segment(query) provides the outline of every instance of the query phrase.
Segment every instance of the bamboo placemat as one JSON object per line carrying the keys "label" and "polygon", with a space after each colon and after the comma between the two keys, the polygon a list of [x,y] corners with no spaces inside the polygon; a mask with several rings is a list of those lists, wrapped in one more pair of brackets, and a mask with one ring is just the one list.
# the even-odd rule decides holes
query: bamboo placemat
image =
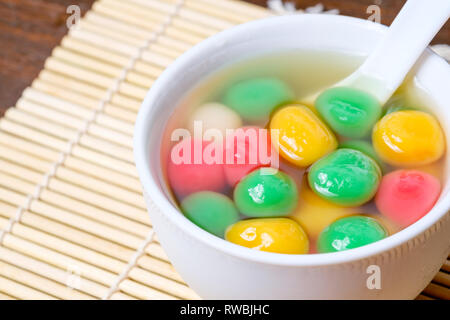
{"label": "bamboo placemat", "polygon": [[[148,89],[159,75],[175,58],[198,42],[231,26],[270,15],[265,9],[233,0],[99,0],[47,59],[44,69],[30,87],[26,89],[15,107],[9,109],[0,122],[0,264],[0,299],[195,299],[199,298],[183,281],[173,268],[154,234],[141,193],[141,188],[133,161],[132,146],[133,123],[142,100]],[[448,261],[420,298],[449,298],[450,265]]]}

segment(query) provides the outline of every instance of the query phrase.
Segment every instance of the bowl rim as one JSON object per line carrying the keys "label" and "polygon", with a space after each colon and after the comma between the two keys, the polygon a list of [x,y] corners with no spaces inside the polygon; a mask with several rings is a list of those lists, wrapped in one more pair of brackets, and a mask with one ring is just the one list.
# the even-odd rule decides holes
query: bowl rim
{"label": "bowl rim", "polygon": [[[187,236],[195,239],[204,245],[231,256],[245,260],[272,265],[279,265],[296,267],[315,266],[319,267],[354,262],[374,256],[400,246],[415,238],[450,213],[450,196],[441,199],[428,214],[413,224],[391,236],[371,244],[362,247],[339,252],[315,254],[295,255],[273,253],[253,250],[237,245],[215,236],[200,228],[188,220],[168,199],[153,179],[147,162],[148,154],[147,138],[148,132],[147,123],[154,105],[154,100],[164,89],[191,60],[219,40],[232,41],[234,34],[245,31],[248,27],[266,27],[271,24],[282,23],[294,23],[300,19],[307,19],[315,23],[349,23],[358,28],[375,30],[380,33],[386,31],[387,27],[382,25],[358,18],[338,15],[310,14],[299,15],[279,16],[260,19],[236,26],[215,35],[194,46],[174,61],[160,76],[154,83],[144,99],[136,120],[133,140],[134,148],[134,156],[140,180],[145,194],[161,212],[165,219],[169,220]],[[450,79],[450,68],[447,62],[432,51],[427,49],[424,56],[425,60],[430,60],[441,65]]]}

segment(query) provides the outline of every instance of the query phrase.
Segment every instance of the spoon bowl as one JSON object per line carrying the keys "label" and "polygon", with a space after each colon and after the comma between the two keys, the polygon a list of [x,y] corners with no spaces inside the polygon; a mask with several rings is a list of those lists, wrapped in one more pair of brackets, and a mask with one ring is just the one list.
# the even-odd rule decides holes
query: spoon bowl
{"label": "spoon bowl", "polygon": [[[135,158],[150,216],[159,240],[170,260],[186,282],[202,297],[208,299],[414,299],[431,280],[449,254],[450,242],[450,175],[448,164],[450,146],[447,138],[447,166],[441,196],[431,211],[417,222],[392,236],[366,246],[337,253],[301,255],[277,254],[257,251],[235,245],[212,235],[196,226],[183,216],[170,196],[164,176],[161,153],[162,137],[167,122],[183,95],[191,89],[204,78],[231,63],[257,55],[290,50],[331,50],[345,53],[370,54],[386,34],[386,27],[359,19],[340,16],[307,14],[269,18],[238,26],[210,38],[190,50],[172,64],[154,84],[142,105],[135,125],[134,148]],[[450,115],[448,111],[450,74],[450,68],[446,61],[427,49],[414,72],[415,82],[432,96],[434,101],[432,112],[437,116],[446,134],[450,138]],[[374,276],[381,280],[379,286],[373,283]]]}

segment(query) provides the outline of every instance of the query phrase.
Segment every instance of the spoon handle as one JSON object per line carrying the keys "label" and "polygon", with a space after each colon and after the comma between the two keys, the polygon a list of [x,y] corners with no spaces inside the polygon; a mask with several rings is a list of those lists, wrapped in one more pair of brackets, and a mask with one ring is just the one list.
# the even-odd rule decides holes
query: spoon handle
{"label": "spoon handle", "polygon": [[390,27],[388,32],[374,51],[357,71],[348,78],[343,81],[347,85],[372,93],[383,105],[401,84],[409,71],[450,16],[450,0],[408,0]]}

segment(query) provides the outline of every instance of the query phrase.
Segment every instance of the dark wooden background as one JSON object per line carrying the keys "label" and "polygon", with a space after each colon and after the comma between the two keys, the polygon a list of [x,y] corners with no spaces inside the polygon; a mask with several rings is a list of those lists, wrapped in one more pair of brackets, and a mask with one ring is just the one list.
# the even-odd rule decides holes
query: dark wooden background
{"label": "dark wooden background", "polygon": [[[67,31],[65,22],[67,18],[66,9],[70,4],[78,4],[84,14],[92,4],[93,0],[0,0],[0,117],[7,108],[14,105],[24,88],[28,86],[37,75],[42,68],[46,57],[50,55],[52,48],[56,46]],[[365,18],[369,17],[366,11],[368,6],[375,3],[380,5],[381,11],[382,23],[389,25],[406,0],[296,0],[298,9],[314,5],[320,2],[324,4],[326,9],[339,9],[342,14]],[[433,42],[450,44],[450,22],[444,28]],[[260,5],[265,5],[266,0],[245,0]]]}

